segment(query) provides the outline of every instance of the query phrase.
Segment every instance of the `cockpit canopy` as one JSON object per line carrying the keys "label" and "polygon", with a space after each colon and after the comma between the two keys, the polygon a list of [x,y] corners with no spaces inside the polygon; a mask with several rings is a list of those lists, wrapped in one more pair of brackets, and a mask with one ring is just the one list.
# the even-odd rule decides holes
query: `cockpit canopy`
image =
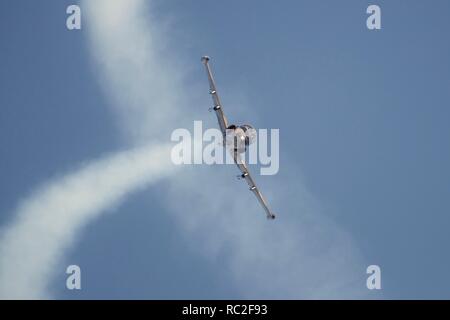
{"label": "cockpit canopy", "polygon": [[234,125],[230,125],[227,129],[226,138],[226,145],[231,148],[241,153],[246,151],[247,146],[256,141],[257,136],[257,132],[252,126],[248,124],[238,126]]}

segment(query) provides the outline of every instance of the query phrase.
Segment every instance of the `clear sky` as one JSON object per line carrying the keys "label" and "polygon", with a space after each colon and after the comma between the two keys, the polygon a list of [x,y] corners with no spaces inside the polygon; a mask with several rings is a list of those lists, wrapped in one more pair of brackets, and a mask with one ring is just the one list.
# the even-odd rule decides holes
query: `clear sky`
{"label": "clear sky", "polygon": [[[363,297],[396,299],[413,298],[450,298],[450,257],[447,246],[450,242],[450,87],[449,2],[445,0],[423,1],[225,1],[154,1],[151,14],[165,23],[168,48],[188,72],[185,81],[196,84],[189,87],[204,105],[182,106],[188,115],[191,108],[207,122],[213,125],[214,115],[206,111],[210,105],[205,74],[199,57],[210,54],[225,109],[258,127],[280,129],[280,151],[290,159],[280,165],[280,175],[272,178],[257,177],[263,186],[289,178],[289,188],[307,189],[323,216],[334,222],[350,237],[361,262],[355,268],[361,282],[354,286],[365,288],[365,267],[374,263],[382,269],[382,294],[367,291]],[[17,205],[40,185],[104,154],[127,147],[128,141],[97,77],[87,34],[92,26],[82,17],[82,30],[68,31],[65,26],[66,8],[72,1],[43,1],[7,0],[0,2],[0,227],[6,227],[13,218]],[[258,292],[242,290],[232,278],[227,256],[199,253],[193,235],[185,231],[165,199],[169,182],[164,181],[132,194],[107,214],[89,223],[55,268],[50,287],[56,298],[229,298],[258,297]],[[70,291],[65,288],[65,267],[70,264],[80,265],[83,274],[82,291]],[[366,28],[366,7],[377,3],[382,9],[382,30],[371,31]],[[220,183],[234,185],[235,168],[224,168],[229,179]],[[239,113],[239,98],[250,110]],[[183,202],[184,210],[193,216],[196,212]],[[172,201],[177,202],[177,191],[172,191]],[[220,195],[211,193],[210,202]],[[263,213],[253,219],[263,219]]]}

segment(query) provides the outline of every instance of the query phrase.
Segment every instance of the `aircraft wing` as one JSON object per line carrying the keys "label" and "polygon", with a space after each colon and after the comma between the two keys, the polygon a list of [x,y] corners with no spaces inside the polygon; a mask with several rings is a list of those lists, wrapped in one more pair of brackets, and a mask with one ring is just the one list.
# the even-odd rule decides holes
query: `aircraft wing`
{"label": "aircraft wing", "polygon": [[233,153],[233,157],[236,164],[242,173],[241,178],[245,179],[248,184],[250,189],[255,195],[260,203],[263,207],[267,215],[268,220],[269,219],[275,219],[275,215],[270,209],[266,200],[263,196],[259,190],[250,174],[250,173],[246,164],[245,165],[245,161],[241,158],[239,153],[235,151],[231,150],[229,150]]}
{"label": "aircraft wing", "polygon": [[224,138],[225,138],[226,134],[226,130],[228,127],[228,122],[223,112],[222,107],[219,96],[217,92],[214,80],[211,69],[209,65],[209,56],[205,56],[201,59],[204,64],[207,72],[210,89],[210,93],[212,97],[214,105],[213,108],[214,112],[215,111],[219,124],[221,130]]}

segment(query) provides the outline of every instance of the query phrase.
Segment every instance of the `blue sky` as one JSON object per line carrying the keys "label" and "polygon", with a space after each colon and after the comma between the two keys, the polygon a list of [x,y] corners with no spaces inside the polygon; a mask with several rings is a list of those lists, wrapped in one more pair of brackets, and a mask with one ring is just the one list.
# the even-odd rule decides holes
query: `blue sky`
{"label": "blue sky", "polygon": [[[199,57],[210,54],[225,110],[238,111],[230,116],[263,128],[280,128],[282,161],[279,176],[258,178],[263,188],[275,183],[282,184],[289,175],[290,187],[297,188],[296,177],[282,169],[295,167],[299,189],[306,188],[313,197],[322,215],[333,221],[350,236],[361,257],[359,287],[365,287],[365,265],[376,264],[382,268],[382,293],[366,292],[366,298],[448,298],[450,258],[446,246],[450,240],[450,198],[449,101],[450,97],[448,1],[375,1],[382,9],[382,30],[370,31],[365,27],[367,1],[287,1],[281,5],[272,1],[244,2],[220,2],[202,1],[155,1],[152,12],[167,28],[167,46],[187,71],[185,81],[204,105],[183,105],[185,113],[192,109],[212,126],[214,118],[207,110],[210,105],[205,75]],[[65,10],[71,1],[21,1],[0,2],[0,85],[0,144],[2,148],[0,164],[0,226],[6,226],[13,218],[17,205],[40,185],[104,154],[126,147],[128,142],[121,129],[120,118],[114,113],[97,76],[87,34],[91,25],[84,19],[81,31],[68,31],[65,27]],[[251,298],[233,281],[226,255],[210,258],[198,252],[195,237],[184,231],[164,200],[169,183],[177,183],[175,177],[134,193],[108,213],[89,223],[55,268],[50,287],[56,298]],[[65,266],[76,263],[82,268],[83,289],[79,292],[65,290]],[[233,168],[220,168],[230,176],[224,183],[235,184]],[[239,98],[250,110],[239,112]],[[183,207],[191,214],[196,214],[186,203]]]}

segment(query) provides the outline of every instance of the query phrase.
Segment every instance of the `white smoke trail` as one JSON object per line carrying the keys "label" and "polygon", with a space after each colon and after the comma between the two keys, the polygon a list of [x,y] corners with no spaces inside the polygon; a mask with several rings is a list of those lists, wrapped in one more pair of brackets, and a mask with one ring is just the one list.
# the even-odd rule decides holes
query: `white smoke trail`
{"label": "white smoke trail", "polygon": [[71,245],[82,227],[107,209],[117,205],[129,193],[156,181],[169,174],[173,168],[170,164],[170,150],[166,145],[155,147],[143,147],[117,153],[92,162],[74,172],[48,183],[35,192],[28,198],[21,202],[17,210],[15,218],[11,225],[4,229],[0,238],[0,298],[7,299],[33,299],[50,297],[47,287],[49,281],[55,274],[53,267],[62,256],[66,248]]}
{"label": "white smoke trail", "polygon": [[105,92],[105,96],[110,100],[110,105],[120,119],[120,125],[129,141],[134,144],[151,140],[166,141],[173,129],[178,125],[183,113],[192,112],[190,105],[192,94],[186,95],[182,82],[185,76],[184,69],[180,65],[180,59],[175,59],[167,47],[166,38],[160,37],[163,21],[157,21],[156,16],[151,16],[147,6],[152,5],[152,1],[136,0],[128,1],[118,0],[110,1],[82,1],[83,14],[87,19],[84,27],[88,33],[88,38],[95,63],[94,67]]}
{"label": "white smoke trail", "polygon": [[[204,255],[210,259],[223,255],[226,269],[243,296],[256,298],[305,297],[357,297],[361,284],[354,284],[364,272],[357,251],[347,235],[313,206],[300,180],[283,179],[282,183],[263,190],[279,213],[279,219],[269,223],[262,217],[261,209],[244,186],[240,189],[232,185],[230,167],[185,169],[185,173],[173,180],[168,193],[167,206],[171,209],[185,236]],[[52,267],[72,242],[82,226],[107,208],[116,204],[130,192],[170,172],[166,151],[148,151],[141,150],[104,159],[52,183],[25,200],[18,209],[16,221],[4,232],[1,241],[0,296],[5,297],[45,297],[49,295],[46,286],[51,278]],[[189,112],[183,112],[183,107],[188,108],[197,105],[182,80],[184,75],[180,66],[173,66],[175,60],[169,53],[161,23],[149,14],[146,0],[96,0],[82,2],[83,15],[88,21],[82,25],[88,34],[97,72],[106,94],[118,115],[127,137],[136,145],[151,138],[156,143],[169,140],[171,129],[177,127],[178,120],[173,117],[196,119]],[[287,164],[280,169],[292,172],[293,166]],[[181,200],[174,203],[173,198]]]}
{"label": "white smoke trail", "polygon": [[[183,168],[183,174],[173,179],[167,194],[166,204],[183,230],[185,238],[207,258],[226,257],[224,270],[228,270],[237,287],[245,297],[284,298],[334,298],[359,297],[364,286],[364,267],[358,253],[349,236],[319,211],[304,188],[300,175],[294,180],[287,177],[263,190],[279,213],[279,219],[270,224],[265,220],[258,204],[244,185],[235,185],[230,178],[235,171],[229,167],[214,168]],[[196,99],[181,80],[180,75],[185,75],[185,68],[179,64],[176,68],[171,66],[177,59],[170,54],[170,38],[153,12],[147,7],[154,2],[139,0],[98,0],[83,2],[83,8],[87,10],[90,44],[106,94],[121,117],[124,130],[136,140],[159,135],[160,139],[169,140],[171,127],[176,129],[174,115],[194,121],[191,109],[198,105]],[[293,175],[297,166],[285,162],[281,169]],[[199,72],[204,72],[197,60]]]}
{"label": "white smoke trail", "polygon": [[[177,181],[171,185],[171,189],[167,196],[167,204],[172,210],[192,247],[207,258],[227,262],[215,273],[220,277],[227,277],[226,269],[231,273],[230,277],[234,280],[237,289],[245,298],[278,299],[320,298],[324,299],[361,298],[365,293],[365,268],[362,260],[350,237],[333,221],[320,212],[320,207],[302,185],[301,176],[292,166],[278,183],[268,183],[262,188],[279,217],[273,221],[267,221],[263,211],[246,185],[232,179],[233,169],[228,167],[221,170],[216,167],[189,170],[177,175]],[[170,202],[171,198],[177,198],[178,202]],[[201,187],[193,188],[194,184]]]}

